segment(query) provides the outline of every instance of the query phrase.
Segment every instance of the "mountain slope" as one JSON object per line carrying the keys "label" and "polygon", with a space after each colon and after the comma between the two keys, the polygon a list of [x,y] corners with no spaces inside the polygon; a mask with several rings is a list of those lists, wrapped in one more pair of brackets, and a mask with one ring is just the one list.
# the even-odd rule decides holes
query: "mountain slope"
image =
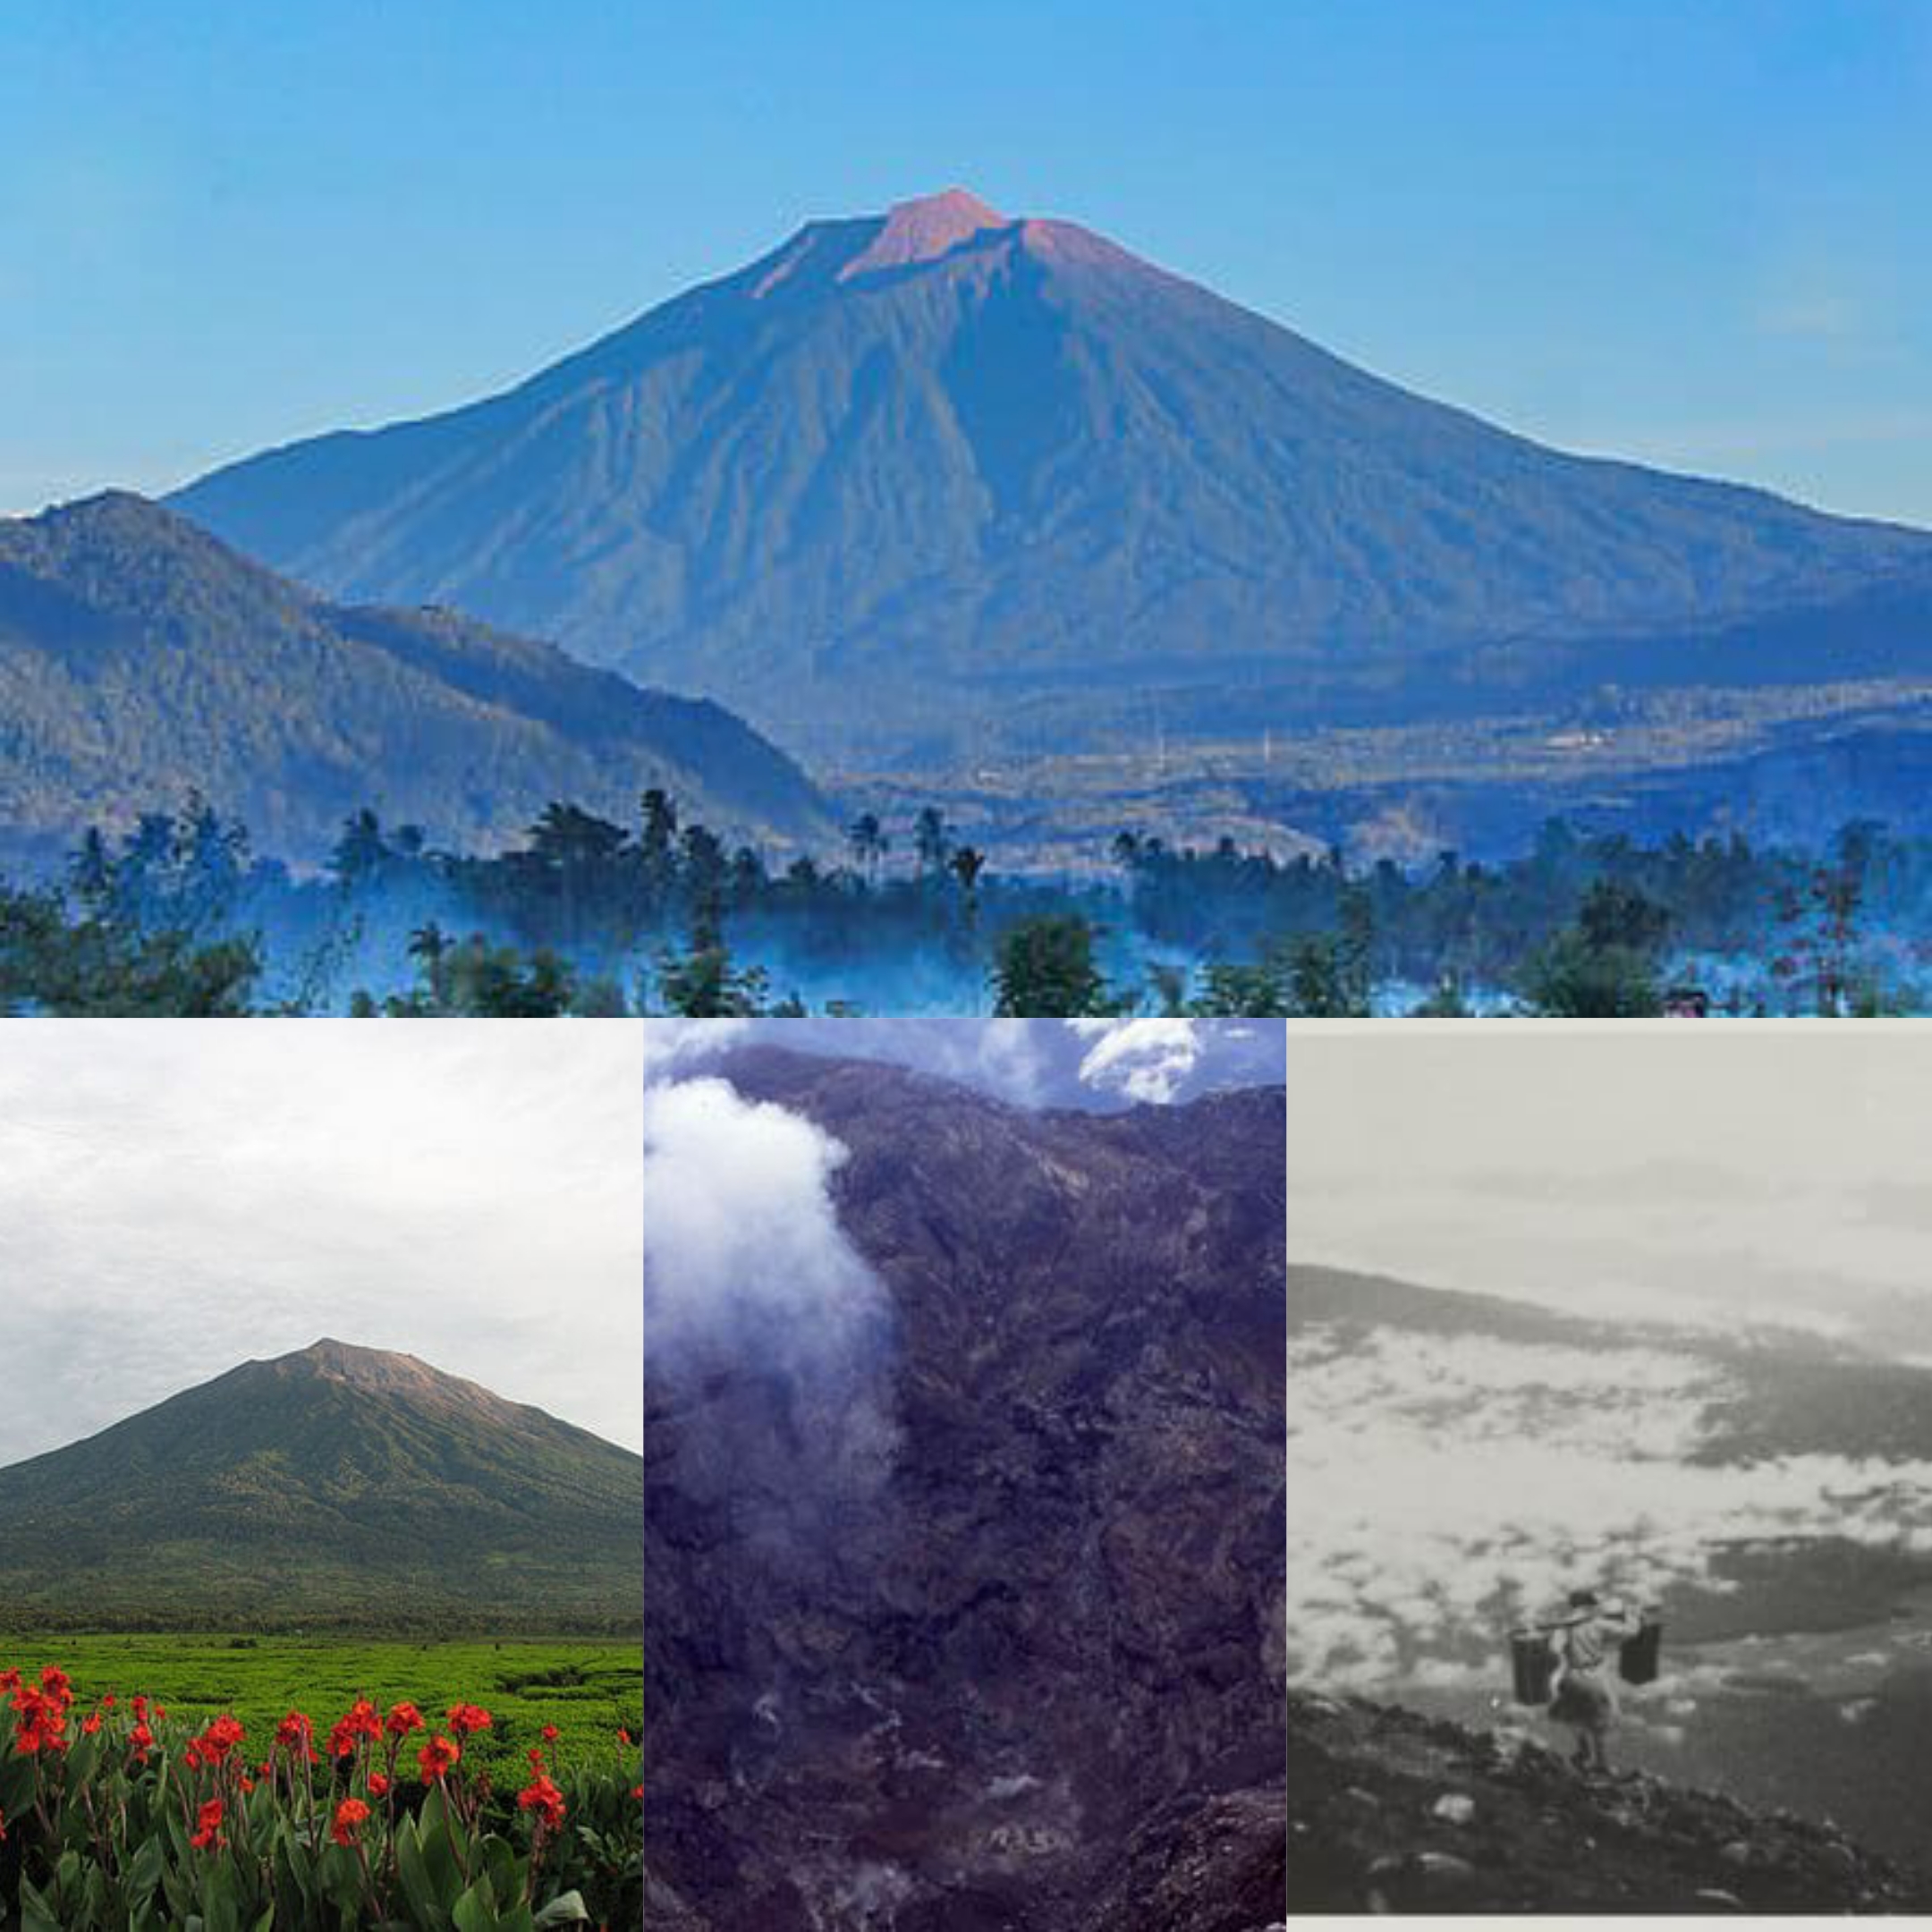
{"label": "mountain slope", "polygon": [[119,1622],[190,1625],[226,1615],[303,1626],[378,1621],[399,1627],[636,1628],[641,1466],[634,1453],[416,1360],[326,1340],[292,1356],[247,1363],[72,1445],[0,1470],[0,1596],[15,1619],[75,1624]]}
{"label": "mountain slope", "polygon": [[[660,1356],[647,1372],[647,1851],[665,1923],[725,1932],[896,1926],[902,1932],[1199,1927],[1258,1932],[1280,1916],[1281,1273],[1284,1106],[1278,1087],[1118,1115],[1026,1113],[929,1077],[759,1048],[718,1063],[741,1095],[805,1115],[850,1150],[832,1185],[841,1226],[890,1297],[889,1335],[835,1391],[747,1333],[730,1353],[679,1373]],[[1156,1892],[1100,1910],[1123,1859],[1177,1869],[1205,1844],[1220,1852],[1184,1888],[1200,1911],[1183,1921],[1163,1915]],[[854,1392],[880,1414],[892,1448],[884,1480],[855,1481],[826,1450]]]}
{"label": "mountain slope", "polygon": [[713,704],[674,699],[577,664],[550,647],[495,631],[448,612],[334,606],[231,551],[186,520],[137,497],[114,493],[0,525],[0,820],[13,843],[67,843],[86,823],[125,824],[139,811],[173,808],[191,785],[247,821],[260,848],[297,858],[326,847],[346,814],[366,804],[463,848],[518,833],[553,799],[568,799],[628,822],[643,787],[662,784],[709,822],[794,837],[825,830],[822,802],[795,765]]}
{"label": "mountain slope", "polygon": [[[1926,1911],[1932,1901],[1927,1879],[1860,1848],[1836,1829],[1780,1812],[1755,1812],[1728,1798],[1631,1772],[1604,1782],[1580,1779],[1554,1751],[1364,1702],[1291,1695],[1288,1712],[1287,1897],[1294,1912],[1738,1912]],[[1436,1811],[1444,1798],[1468,1801],[1462,1819]]]}
{"label": "mountain slope", "polygon": [[[1679,1784],[1718,1789],[1761,1811],[1792,1810],[1901,1860],[1921,1861],[1932,1682],[1932,1371],[1839,1340],[1732,1316],[1721,1326],[1572,1314],[1504,1299],[1419,1288],[1386,1277],[1301,1266],[1289,1270],[1290,1495],[1301,1500],[1287,1614],[1290,1681],[1323,1692],[1349,1690],[1494,1732],[1494,1750],[1513,1754],[1529,1733],[1563,1741],[1538,1711],[1512,1704],[1507,1631],[1582,1581],[1661,1607],[1666,1632],[1657,1680],[1628,1694],[1611,1757]],[[1404,1814],[1386,1829],[1414,1830],[1419,1814]],[[1542,1847],[1552,1873],[1563,1853]]]}
{"label": "mountain slope", "polygon": [[1698,674],[1707,656],[1737,682],[1756,675],[1750,625],[1777,617],[1776,676],[1925,667],[1932,643],[1932,535],[1820,515],[1759,491],[1555,453],[1368,376],[1281,327],[1067,222],[1007,219],[956,189],[869,218],[814,222],[748,267],[678,296],[505,394],[421,421],[308,440],[217,470],[173,499],[210,528],[337,595],[439,600],[561,640],[587,657],[731,701],[801,743],[906,745],[1020,704],[1051,707],[1051,732],[1064,741],[1118,693],[1170,687],[1167,722],[1229,712],[1233,691],[1258,686],[1287,714],[1354,701],[1423,708],[1546,682]]}

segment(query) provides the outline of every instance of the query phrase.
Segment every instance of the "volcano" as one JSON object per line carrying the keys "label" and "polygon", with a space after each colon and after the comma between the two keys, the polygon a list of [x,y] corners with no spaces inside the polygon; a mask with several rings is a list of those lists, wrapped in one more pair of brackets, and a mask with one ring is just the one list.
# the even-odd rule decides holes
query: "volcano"
{"label": "volcano", "polygon": [[891,1430],[886,1479],[846,1481],[819,1452],[818,1367],[783,1368],[750,1343],[690,1374],[646,1348],[646,1848],[651,1922],[735,1932],[892,1925],[905,1932],[1149,1932],[1177,1925],[1247,1932],[1282,1913],[1282,1403],[1284,1107],[1278,1085],[1109,1114],[1025,1110],[905,1069],[755,1047],[708,1064],[746,1099],[804,1116],[846,1150],[832,1184],[840,1227],[884,1286],[891,1318],[860,1384]]}
{"label": "volcano", "polygon": [[245,1363],[82,1441],[0,1470],[0,1596],[14,1617],[49,1625],[194,1627],[240,1618],[259,1628],[378,1624],[387,1628],[635,1631],[639,1622],[641,1462],[634,1453],[410,1357],[324,1339],[297,1353]]}
{"label": "volcano", "polygon": [[810,754],[1008,741],[1066,750],[1113,719],[1157,712],[1171,725],[1247,723],[1262,698],[1277,724],[1431,714],[1576,696],[1610,681],[1745,684],[1924,673],[1932,646],[1932,535],[1822,514],[1758,490],[1555,452],[1362,372],[1286,329],[1067,221],[1010,217],[957,188],[861,218],[814,221],[749,266],[675,297],[503,394],[424,419],[306,440],[215,470],[173,500],[222,536],[338,597],[451,604],[658,683],[718,698]]}

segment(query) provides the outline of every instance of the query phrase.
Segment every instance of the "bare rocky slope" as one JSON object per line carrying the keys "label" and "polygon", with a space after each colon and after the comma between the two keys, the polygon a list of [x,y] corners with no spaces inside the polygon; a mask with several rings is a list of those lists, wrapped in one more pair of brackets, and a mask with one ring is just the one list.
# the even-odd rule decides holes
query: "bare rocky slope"
{"label": "bare rocky slope", "polygon": [[1292,1694],[1288,1714],[1287,1894],[1292,1911],[1672,1913],[1924,1911],[1932,1906],[1932,1881],[1859,1847],[1835,1827],[1782,1812],[1752,1811],[1723,1794],[1687,1789],[1636,1772],[1586,1781],[1554,1750],[1361,1702]]}
{"label": "bare rocky slope", "polygon": [[339,597],[452,604],[650,680],[729,702],[800,751],[967,752],[985,740],[1062,750],[1128,724],[1199,729],[1436,710],[1507,711],[1608,682],[1744,684],[1923,673],[1932,661],[1932,534],[1820,514],[1762,491],[1555,452],[1375,378],[1286,329],[1069,222],[1007,217],[957,189],[868,217],[811,222],[764,258],[662,304],[504,394],[426,419],[309,439],[219,469],[173,499],[215,531]]}
{"label": "bare rocky slope", "polygon": [[[1114,1115],[1025,1112],[903,1070],[756,1049],[721,1063],[741,1093],[806,1114],[851,1150],[833,1185],[842,1227],[885,1285],[890,1309],[862,1361],[785,1362],[776,1342],[647,1375],[646,1629],[648,1923],[700,1932],[1046,1932],[1172,1927],[1257,1932],[1280,1919],[1284,1105],[1278,1087]],[[859,1454],[852,1419],[866,1413],[884,1426],[885,1454]]]}

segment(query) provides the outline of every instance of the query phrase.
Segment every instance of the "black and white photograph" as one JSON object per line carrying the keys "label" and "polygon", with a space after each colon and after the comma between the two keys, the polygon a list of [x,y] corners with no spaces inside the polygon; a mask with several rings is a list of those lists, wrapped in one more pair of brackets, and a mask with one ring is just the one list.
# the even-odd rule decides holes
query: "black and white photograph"
{"label": "black and white photograph", "polygon": [[1288,1255],[1288,1902],[1294,1912],[1809,1912],[1924,1911],[1932,1693],[1932,1040],[1915,1029],[1703,1029],[1291,1030]]}

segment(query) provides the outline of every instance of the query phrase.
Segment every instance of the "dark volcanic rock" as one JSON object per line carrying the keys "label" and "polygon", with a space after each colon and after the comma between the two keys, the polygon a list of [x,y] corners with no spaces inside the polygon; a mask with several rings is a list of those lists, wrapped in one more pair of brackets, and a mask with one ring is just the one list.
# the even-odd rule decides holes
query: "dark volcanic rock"
{"label": "dark volcanic rock", "polygon": [[[893,1927],[898,1931],[1188,1926],[1257,1932],[1280,1914],[1284,1104],[1276,1089],[1117,1116],[1026,1113],[903,1071],[758,1050],[724,1063],[740,1091],[806,1114],[852,1150],[835,1183],[841,1224],[889,1291],[892,1331],[843,1395],[876,1402],[896,1433],[887,1473],[867,1480],[813,1455],[814,1439],[838,1417],[821,1392],[743,1359],[696,1378],[653,1371],[647,1382],[647,1853],[653,1871],[712,1932]],[[733,1479],[718,1481],[720,1443],[733,1448]],[[797,1445],[786,1480],[772,1445]]]}

